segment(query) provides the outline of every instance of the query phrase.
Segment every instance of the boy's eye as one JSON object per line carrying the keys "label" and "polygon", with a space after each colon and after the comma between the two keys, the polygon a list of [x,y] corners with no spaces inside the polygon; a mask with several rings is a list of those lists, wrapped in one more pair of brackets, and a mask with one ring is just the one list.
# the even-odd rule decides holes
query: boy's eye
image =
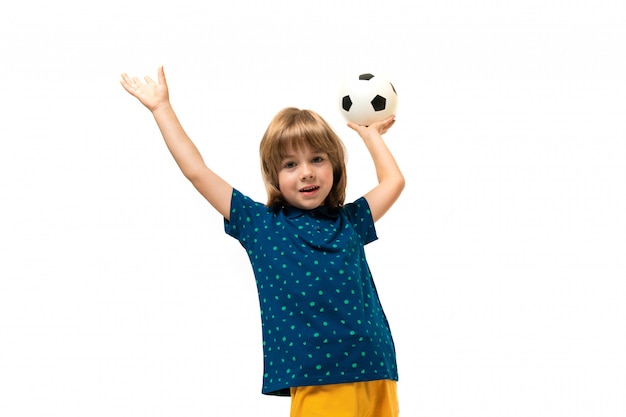
{"label": "boy's eye", "polygon": [[318,163],[323,162],[324,159],[320,156],[316,157],[315,156],[312,160],[313,163]]}
{"label": "boy's eye", "polygon": [[287,162],[285,163],[284,164],[284,168],[292,168],[296,166],[297,165],[293,162]]}

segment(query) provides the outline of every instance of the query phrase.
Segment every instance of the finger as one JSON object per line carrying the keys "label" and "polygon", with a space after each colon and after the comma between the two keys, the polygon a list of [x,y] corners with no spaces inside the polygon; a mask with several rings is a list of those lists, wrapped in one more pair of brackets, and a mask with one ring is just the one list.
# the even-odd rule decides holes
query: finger
{"label": "finger", "polygon": [[131,81],[131,85],[136,88],[137,88],[142,85],[142,84],[141,80],[137,77],[135,76],[136,77],[132,77]]}
{"label": "finger", "polygon": [[129,85],[130,85],[130,79],[126,73],[122,73],[120,82],[124,85],[124,84]]}
{"label": "finger", "polygon": [[358,131],[362,126],[353,122],[350,122],[346,125],[348,125],[348,127],[358,132]]}
{"label": "finger", "polygon": [[130,78],[126,73],[122,74],[122,78],[120,82],[125,90],[132,94],[136,91],[136,88],[131,78]]}
{"label": "finger", "polygon": [[120,76],[122,76],[122,80],[129,85],[132,85],[132,79],[125,73],[124,73]]}
{"label": "finger", "polygon": [[390,115],[392,116],[388,116],[388,117],[377,122],[377,124],[383,125],[387,124],[392,121],[395,117],[395,115]]}
{"label": "finger", "polygon": [[395,115],[394,115],[390,117],[381,122],[381,127],[386,130],[390,128],[395,122]]}
{"label": "finger", "polygon": [[395,123],[395,119],[394,119],[387,122],[381,126],[384,132],[387,132]]}
{"label": "finger", "polygon": [[165,66],[161,65],[158,70],[158,76],[159,84],[166,85],[166,79],[164,71],[164,67]]}
{"label": "finger", "polygon": [[130,93],[131,93],[131,89],[127,82],[126,81],[122,79],[121,81],[120,79],[120,83],[125,90]]}
{"label": "finger", "polygon": [[395,119],[395,115],[392,115],[386,118],[381,121],[380,120],[380,125],[383,126],[388,126],[392,123],[393,123]]}
{"label": "finger", "polygon": [[152,85],[157,83],[151,78],[152,77],[147,76],[144,77],[146,84]]}

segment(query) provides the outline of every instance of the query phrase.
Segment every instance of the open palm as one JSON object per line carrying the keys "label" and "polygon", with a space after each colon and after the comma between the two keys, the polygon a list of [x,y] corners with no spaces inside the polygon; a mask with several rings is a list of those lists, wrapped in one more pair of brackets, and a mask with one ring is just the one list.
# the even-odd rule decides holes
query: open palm
{"label": "open palm", "polygon": [[353,122],[349,122],[348,126],[357,132],[362,138],[369,134],[375,134],[382,135],[386,133],[395,123],[395,114],[385,119],[378,122],[372,123],[371,125],[367,126],[360,125]]}
{"label": "open palm", "polygon": [[125,73],[121,74],[122,79],[120,81],[125,90],[136,98],[145,106],[150,110],[153,111],[161,104],[169,101],[169,95],[163,67],[161,66],[158,70],[158,83],[149,77],[148,76],[144,77],[145,81],[144,83],[137,77],[130,77]]}

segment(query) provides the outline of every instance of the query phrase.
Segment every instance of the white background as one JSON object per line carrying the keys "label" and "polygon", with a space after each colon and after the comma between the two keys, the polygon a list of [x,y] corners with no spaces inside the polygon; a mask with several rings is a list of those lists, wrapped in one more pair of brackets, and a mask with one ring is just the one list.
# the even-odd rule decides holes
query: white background
{"label": "white background", "polygon": [[385,73],[399,92],[397,123],[385,137],[407,177],[407,190],[378,227],[379,241],[368,246],[368,257],[396,339],[400,372],[400,396],[402,416],[577,416],[606,417],[626,415],[626,29],[626,6],[622,0],[430,1],[228,1],[80,2],[6,1],[0,8],[0,416],[288,416],[289,400],[260,395],[262,369],[259,318],[253,275],[241,246],[223,233],[222,220],[181,175],[164,146],[150,113],[118,85],[119,73],[156,76],[157,66],[164,63],[175,109],[209,165],[239,189],[264,202],[265,195],[258,167],[258,143],[273,114],[287,105],[314,109],[329,121],[344,140],[349,150],[349,199],[360,196],[375,184],[373,167],[358,136],[346,127],[337,108],[336,91],[345,76],[364,72]]}

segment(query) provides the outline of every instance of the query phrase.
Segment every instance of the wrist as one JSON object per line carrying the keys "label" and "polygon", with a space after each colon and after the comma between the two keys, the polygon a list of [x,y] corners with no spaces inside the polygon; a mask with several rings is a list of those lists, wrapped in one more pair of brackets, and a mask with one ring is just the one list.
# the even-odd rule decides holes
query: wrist
{"label": "wrist", "polygon": [[169,112],[173,110],[171,104],[168,99],[155,104],[150,110],[155,117],[156,117],[158,113],[160,113]]}

